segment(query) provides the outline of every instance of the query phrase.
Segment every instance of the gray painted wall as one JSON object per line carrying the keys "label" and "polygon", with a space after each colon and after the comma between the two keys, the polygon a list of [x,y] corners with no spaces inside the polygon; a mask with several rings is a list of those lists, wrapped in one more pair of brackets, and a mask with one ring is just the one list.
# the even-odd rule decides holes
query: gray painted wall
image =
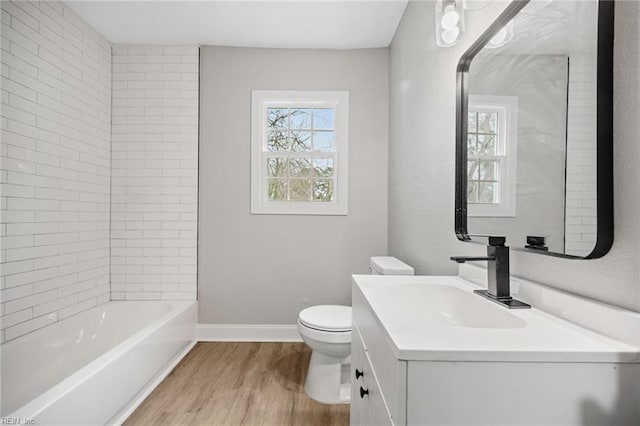
{"label": "gray painted wall", "polygon": [[[350,304],[350,274],[367,272],[369,256],[387,253],[388,48],[344,51],[201,47],[200,149],[198,282],[199,298],[199,322],[204,323],[233,324],[294,324],[299,311],[307,305],[329,303]],[[252,90],[348,90],[350,95],[349,152],[349,216],[250,215],[250,115]]]}
{"label": "gray painted wall", "polygon": [[[454,193],[455,97],[455,72],[457,61],[471,43],[505,7],[504,3],[494,2],[484,9],[469,14],[463,43],[448,49],[436,48],[433,31],[434,7],[432,2],[411,1],[408,6],[390,49],[390,80],[389,251],[416,267],[419,274],[456,274],[457,268],[447,257],[454,254],[483,253],[484,247],[457,242],[453,229]],[[640,199],[638,192],[640,181],[640,145],[638,141],[640,122],[637,118],[640,105],[640,34],[640,2],[616,2],[614,155],[615,169],[615,243],[609,254],[600,260],[566,260],[525,253],[512,253],[512,274],[596,299],[640,311]]]}

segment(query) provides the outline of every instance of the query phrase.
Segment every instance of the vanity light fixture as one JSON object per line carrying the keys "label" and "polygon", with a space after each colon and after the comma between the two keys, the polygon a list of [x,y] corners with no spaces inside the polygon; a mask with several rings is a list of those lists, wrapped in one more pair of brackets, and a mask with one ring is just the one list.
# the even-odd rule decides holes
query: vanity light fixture
{"label": "vanity light fixture", "polygon": [[455,45],[461,38],[464,31],[464,10],[461,0],[437,0],[435,17],[436,21],[436,42],[439,47],[449,47]]}
{"label": "vanity light fixture", "polygon": [[509,21],[486,45],[485,47],[490,48],[498,48],[503,46],[510,42],[513,38],[514,34],[514,25],[513,21]]}

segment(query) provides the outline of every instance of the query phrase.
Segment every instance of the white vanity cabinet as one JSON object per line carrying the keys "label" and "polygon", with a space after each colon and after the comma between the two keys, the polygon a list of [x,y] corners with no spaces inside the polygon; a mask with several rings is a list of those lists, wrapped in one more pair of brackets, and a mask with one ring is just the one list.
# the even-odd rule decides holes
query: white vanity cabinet
{"label": "white vanity cabinet", "polygon": [[364,426],[368,426],[379,425],[384,426],[393,425],[387,404],[381,392],[380,385],[370,362],[360,335],[356,328],[353,329],[354,337],[352,341],[352,388],[351,421],[351,425]]}
{"label": "white vanity cabinet", "polygon": [[[367,426],[392,424],[397,425],[402,425],[406,423],[406,377],[407,363],[397,359],[382,333],[366,303],[353,303],[352,360],[351,364],[352,374],[352,393],[351,424]],[[369,391],[369,395],[360,396],[360,385]],[[355,370],[362,371],[363,375],[360,379],[355,380]],[[379,419],[384,411],[387,415],[387,423],[383,422]],[[380,403],[384,404],[384,410],[374,407]],[[363,379],[366,386],[360,383]],[[359,414],[370,411],[373,413]],[[361,422],[355,422],[354,418]]]}
{"label": "white vanity cabinet", "polygon": [[[422,295],[393,287],[420,281],[421,286],[437,286],[441,283],[464,289],[459,279],[450,277],[370,277],[354,275],[351,377],[352,384],[351,425],[373,426],[384,425],[511,425],[581,425],[585,424],[640,425],[640,353],[637,348],[609,339],[540,312],[530,311],[514,315],[522,322],[512,320],[510,328],[492,328],[483,323],[474,329],[471,317],[463,317],[468,326],[449,331],[444,323],[433,326],[437,321],[431,314],[440,295],[434,293]],[[488,308],[479,318],[483,321],[493,316],[501,323],[508,318],[501,316],[503,308],[472,294],[474,287],[468,284],[472,303],[478,300],[480,310]],[[465,312],[445,312],[444,317],[461,318],[474,308],[470,304]],[[502,351],[495,336],[506,336],[511,349]],[[538,342],[532,333],[542,326],[549,327]],[[401,293],[412,296],[413,304],[408,299],[394,300]],[[443,291],[444,298],[458,297],[455,292]],[[548,342],[558,350],[552,350],[542,345]]]}

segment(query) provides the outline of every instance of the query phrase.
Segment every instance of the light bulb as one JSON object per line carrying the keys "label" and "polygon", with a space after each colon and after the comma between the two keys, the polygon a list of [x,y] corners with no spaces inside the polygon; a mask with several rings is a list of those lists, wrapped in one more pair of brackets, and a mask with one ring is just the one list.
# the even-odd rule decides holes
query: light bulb
{"label": "light bulb", "polygon": [[495,46],[501,46],[505,41],[507,36],[507,32],[506,28],[502,28],[490,41],[491,44]]}
{"label": "light bulb", "polygon": [[443,29],[447,30],[451,30],[455,28],[458,24],[460,20],[460,16],[456,10],[454,5],[448,5],[445,9],[443,15],[441,19],[441,25]]}
{"label": "light bulb", "polygon": [[454,27],[453,29],[446,30],[441,33],[441,37],[443,42],[448,45],[455,43],[457,39],[460,32],[458,27]]}
{"label": "light bulb", "polygon": [[511,21],[500,30],[495,35],[487,44],[486,47],[491,48],[498,48],[503,46],[510,42],[513,38],[514,32],[514,28],[513,21]]}

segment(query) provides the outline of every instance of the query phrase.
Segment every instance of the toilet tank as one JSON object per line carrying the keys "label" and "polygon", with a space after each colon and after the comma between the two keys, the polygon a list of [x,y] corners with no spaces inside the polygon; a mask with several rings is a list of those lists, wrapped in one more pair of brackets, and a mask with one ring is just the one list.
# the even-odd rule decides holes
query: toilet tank
{"label": "toilet tank", "polygon": [[377,256],[370,258],[370,274],[375,275],[414,275],[414,268],[394,257],[388,256]]}

